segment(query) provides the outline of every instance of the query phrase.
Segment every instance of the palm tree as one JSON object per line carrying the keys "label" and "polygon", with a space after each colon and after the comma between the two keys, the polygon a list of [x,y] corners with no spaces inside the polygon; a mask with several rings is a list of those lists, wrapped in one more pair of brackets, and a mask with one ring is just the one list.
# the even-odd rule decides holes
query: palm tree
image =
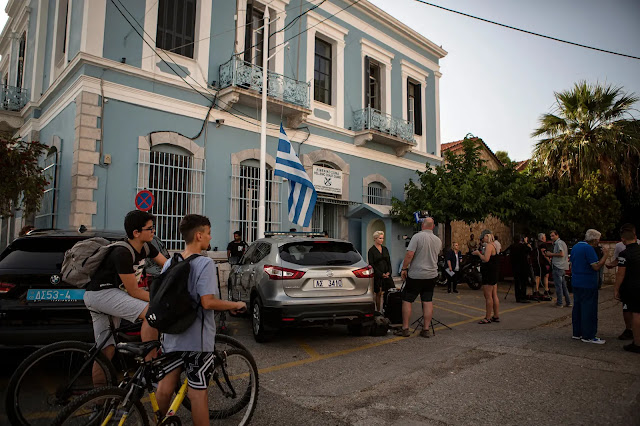
{"label": "palm tree", "polygon": [[582,180],[593,172],[600,171],[605,179],[609,182],[632,190],[638,186],[640,159],[640,122],[632,113],[637,111],[631,107],[640,99],[634,94],[623,93],[622,88],[609,85],[591,84],[583,81],[576,84],[571,90],[555,93],[556,103],[556,114],[543,114],[540,118],[540,127],[532,133],[532,137],[544,137],[537,142],[534,151],[534,156],[544,173],[553,178],[573,184]]}

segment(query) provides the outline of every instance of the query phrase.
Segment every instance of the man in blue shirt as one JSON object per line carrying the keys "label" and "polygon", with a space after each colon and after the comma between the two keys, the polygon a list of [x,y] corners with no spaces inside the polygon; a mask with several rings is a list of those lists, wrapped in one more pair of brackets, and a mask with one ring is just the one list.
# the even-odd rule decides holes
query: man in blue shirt
{"label": "man in blue shirt", "polygon": [[586,343],[604,344],[605,340],[596,337],[598,314],[598,272],[604,265],[608,254],[603,249],[603,254],[599,261],[594,248],[599,244],[601,233],[594,229],[588,229],[585,235],[585,241],[580,242],[571,249],[572,281],[574,296],[574,305],[572,313],[573,339],[580,339]]}

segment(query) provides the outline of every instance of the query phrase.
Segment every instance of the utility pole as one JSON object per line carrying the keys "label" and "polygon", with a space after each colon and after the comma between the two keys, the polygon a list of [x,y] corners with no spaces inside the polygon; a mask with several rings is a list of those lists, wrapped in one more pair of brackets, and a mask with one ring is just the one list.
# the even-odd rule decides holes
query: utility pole
{"label": "utility pole", "polygon": [[258,221],[258,238],[264,238],[265,230],[265,217],[266,209],[265,205],[266,191],[266,144],[267,112],[268,64],[269,21],[269,7],[265,6],[263,25],[263,50],[262,54],[263,58],[262,63],[263,68],[262,89],[261,124],[260,151],[259,194]]}

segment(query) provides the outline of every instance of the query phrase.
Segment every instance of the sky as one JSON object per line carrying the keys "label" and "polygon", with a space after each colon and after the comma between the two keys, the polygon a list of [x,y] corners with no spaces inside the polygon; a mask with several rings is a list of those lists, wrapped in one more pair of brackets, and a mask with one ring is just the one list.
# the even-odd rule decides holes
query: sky
{"label": "sky", "polygon": [[[640,95],[640,60],[620,57],[525,34],[462,16],[411,0],[368,0],[448,51],[448,55],[441,60],[440,103],[441,139],[443,143],[462,139],[468,132],[482,138],[494,152],[500,150],[507,151],[512,160],[523,160],[530,157],[536,141],[529,136],[536,127],[541,114],[554,111],[554,92],[566,91],[581,80],[611,84]],[[512,26],[578,43],[640,57],[640,0],[430,0],[431,3]],[[0,0],[0,28],[4,27],[6,0]]]}
{"label": "sky", "polygon": [[[507,151],[512,160],[523,160],[530,157],[536,141],[529,135],[537,127],[540,115],[554,110],[554,92],[569,91],[577,81],[608,83],[640,96],[640,60],[620,57],[525,34],[449,12],[411,0],[368,0],[449,52],[441,61],[440,104],[441,138],[442,143],[463,139],[467,132],[482,138],[494,152],[500,150]],[[508,25],[578,43],[640,57],[640,0],[427,0],[431,3]],[[640,102],[634,106],[640,110]]]}

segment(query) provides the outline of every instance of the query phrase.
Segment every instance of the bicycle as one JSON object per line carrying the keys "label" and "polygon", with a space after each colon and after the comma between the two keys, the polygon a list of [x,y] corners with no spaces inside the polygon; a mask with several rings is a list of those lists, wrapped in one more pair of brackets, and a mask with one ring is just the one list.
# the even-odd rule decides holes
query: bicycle
{"label": "bicycle", "polygon": [[[116,347],[119,352],[133,355],[139,366],[131,378],[122,382],[120,387],[104,387],[95,389],[72,400],[65,408],[61,410],[53,422],[52,426],[91,425],[136,425],[149,426],[149,420],[145,406],[142,400],[146,390],[156,425],[169,425],[178,426],[182,424],[176,413],[186,397],[188,383],[185,377],[175,396],[166,415],[160,413],[152,381],[161,379],[164,375],[164,367],[174,362],[180,357],[180,353],[171,353],[162,355],[150,361],[144,359],[147,354],[160,346],[159,342],[146,342],[144,343],[121,343]],[[257,367],[250,353],[242,349],[233,348],[225,351],[214,350],[214,370],[208,386],[209,414],[213,424],[231,424],[246,425],[251,419],[256,408],[259,389],[259,380]]]}
{"label": "bicycle", "polygon": [[[94,389],[92,374],[94,363],[104,372],[106,386],[116,386],[119,382],[119,373],[123,373],[136,365],[131,365],[116,352],[113,363],[101,351],[112,335],[116,344],[139,337],[125,334],[139,330],[140,323],[127,324],[116,328],[110,318],[110,327],[105,338],[94,344],[77,341],[64,341],[45,346],[27,357],[18,367],[8,383],[5,404],[8,419],[12,425],[23,426],[31,426],[48,425],[51,417],[74,397]],[[239,341],[228,336],[219,335],[216,339],[216,348],[230,347],[247,350]]]}

